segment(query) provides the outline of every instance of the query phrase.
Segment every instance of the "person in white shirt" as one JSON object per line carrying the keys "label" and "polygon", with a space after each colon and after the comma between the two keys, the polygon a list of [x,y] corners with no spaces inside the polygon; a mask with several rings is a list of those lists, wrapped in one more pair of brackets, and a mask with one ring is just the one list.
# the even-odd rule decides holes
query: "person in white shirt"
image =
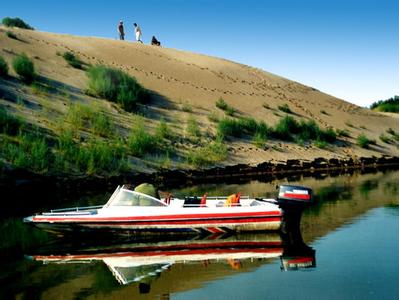
{"label": "person in white shirt", "polygon": [[142,34],[140,26],[136,23],[134,23],[135,31],[136,40],[141,43],[143,43],[141,39]]}

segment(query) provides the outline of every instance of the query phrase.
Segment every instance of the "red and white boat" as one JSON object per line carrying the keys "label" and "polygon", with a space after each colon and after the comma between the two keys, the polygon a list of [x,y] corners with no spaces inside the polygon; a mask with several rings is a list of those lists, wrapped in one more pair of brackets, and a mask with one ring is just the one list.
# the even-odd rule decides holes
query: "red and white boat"
{"label": "red and white boat", "polygon": [[197,234],[208,233],[262,231],[276,231],[282,227],[284,217],[288,217],[287,211],[301,210],[303,206],[312,203],[312,192],[310,188],[295,186],[281,185],[277,199],[253,198],[237,194],[226,197],[188,197],[184,199],[170,198],[163,200],[131,190],[124,186],[117,188],[107,203],[102,206],[59,209],[24,218],[24,222],[30,223],[45,230],[60,234],[77,233],[109,232],[114,233],[125,233],[135,235],[152,233],[157,234],[172,233],[193,233]]}

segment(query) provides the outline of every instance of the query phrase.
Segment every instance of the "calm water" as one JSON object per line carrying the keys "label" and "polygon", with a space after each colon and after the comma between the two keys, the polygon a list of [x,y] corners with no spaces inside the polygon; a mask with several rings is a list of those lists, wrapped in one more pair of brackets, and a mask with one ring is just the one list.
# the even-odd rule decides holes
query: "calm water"
{"label": "calm water", "polygon": [[[282,235],[273,233],[232,236],[214,236],[207,239],[164,240],[159,242],[143,241],[139,242],[118,241],[111,244],[104,241],[76,242],[60,240],[24,225],[18,213],[0,218],[0,299],[7,299],[103,299],[281,299],[397,299],[399,294],[399,237],[399,171],[381,173],[321,178],[299,178],[266,183],[255,181],[238,184],[203,185],[170,191],[176,196],[208,192],[211,196],[239,192],[253,196],[273,195],[277,184],[288,182],[312,187],[318,199],[317,205],[305,211],[301,223],[300,234]],[[79,199],[57,201],[56,207],[76,205],[101,204],[109,196],[103,194]],[[36,208],[24,213],[31,213],[44,207]]]}

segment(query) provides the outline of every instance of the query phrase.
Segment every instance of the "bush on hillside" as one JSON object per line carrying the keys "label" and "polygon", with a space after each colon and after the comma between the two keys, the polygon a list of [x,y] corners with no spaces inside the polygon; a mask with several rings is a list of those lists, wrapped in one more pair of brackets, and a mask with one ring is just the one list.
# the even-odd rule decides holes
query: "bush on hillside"
{"label": "bush on hillside", "polygon": [[369,139],[366,135],[362,134],[360,134],[357,138],[357,144],[362,148],[368,148],[370,144],[376,144],[376,141],[374,140]]}
{"label": "bush on hillside", "polygon": [[71,52],[67,52],[69,51],[65,52],[64,52],[62,56],[68,63],[71,66],[78,69],[82,69],[82,62]]}
{"label": "bush on hillside", "polygon": [[32,61],[24,54],[21,54],[14,58],[13,63],[13,67],[15,71],[20,77],[23,81],[27,83],[31,83],[35,78],[36,77],[34,65]]}
{"label": "bush on hillside", "polygon": [[118,103],[126,110],[131,112],[135,110],[138,103],[145,103],[149,102],[150,96],[149,92],[138,83],[135,78],[118,69],[111,68],[101,65],[90,67],[87,73],[89,78],[88,87],[88,92],[93,95],[104,98],[110,101]]}
{"label": "bush on hillside", "polygon": [[16,27],[24,29],[34,30],[34,28],[29,25],[21,19],[17,17],[15,18],[6,17],[2,19],[2,24],[7,27]]}
{"label": "bush on hillside", "polygon": [[8,74],[8,69],[9,71],[8,65],[4,58],[1,55],[0,58],[0,77],[4,77],[3,78],[7,76]]}
{"label": "bush on hillside", "polygon": [[7,37],[11,38],[12,39],[18,40],[18,38],[13,32],[9,31],[6,32]]}

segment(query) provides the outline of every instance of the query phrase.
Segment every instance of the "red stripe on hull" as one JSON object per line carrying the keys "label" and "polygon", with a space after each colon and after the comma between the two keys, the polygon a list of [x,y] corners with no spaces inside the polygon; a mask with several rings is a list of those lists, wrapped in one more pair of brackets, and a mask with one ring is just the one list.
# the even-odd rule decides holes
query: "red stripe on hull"
{"label": "red stripe on hull", "polygon": [[[232,225],[232,224],[255,223],[261,223],[278,222],[283,219],[280,217],[271,217],[267,218],[262,218],[240,219],[216,220],[201,220],[183,221],[163,221],[141,222],[132,221],[130,222],[113,222],[109,223],[105,222],[85,222],[81,223],[82,226],[89,225],[97,225],[100,227],[107,226],[111,227],[128,226],[134,226],[138,228],[141,226],[146,226],[150,225],[155,226],[159,225],[163,226],[168,225],[197,225],[198,227],[205,226],[212,224],[224,225],[227,224]],[[75,224],[80,222],[59,222],[59,224],[67,223],[68,224]],[[35,222],[38,223],[50,223],[48,222]],[[221,232],[220,230],[216,232]]]}
{"label": "red stripe on hull", "polygon": [[44,222],[46,221],[51,222],[57,221],[58,222],[110,222],[133,221],[155,221],[166,220],[169,222],[173,221],[190,220],[200,219],[200,220],[216,218],[221,219],[232,218],[255,217],[267,217],[272,216],[277,217],[281,217],[282,213],[279,211],[273,211],[269,212],[257,212],[239,213],[219,214],[203,214],[169,215],[147,216],[120,217],[87,218],[83,217],[48,217],[34,216],[32,222]]}

